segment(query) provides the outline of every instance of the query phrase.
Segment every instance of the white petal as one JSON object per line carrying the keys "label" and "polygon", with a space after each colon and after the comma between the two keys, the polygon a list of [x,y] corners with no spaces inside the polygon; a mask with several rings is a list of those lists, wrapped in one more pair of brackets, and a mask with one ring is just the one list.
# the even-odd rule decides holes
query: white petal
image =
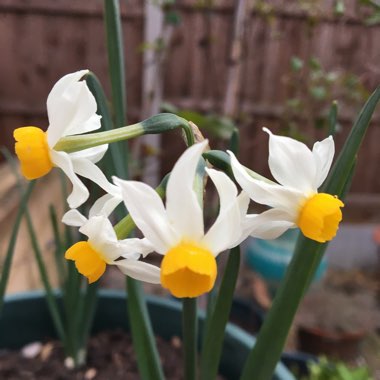
{"label": "white petal", "polygon": [[77,159],[72,161],[74,170],[78,174],[89,179],[95,183],[108,193],[121,198],[121,193],[119,188],[108,181],[106,177],[102,171],[97,165],[90,161],[86,159]]}
{"label": "white petal", "polygon": [[120,257],[120,249],[116,235],[116,234],[110,221],[106,217],[102,216],[94,216],[87,221],[79,230],[80,232],[88,237],[88,240],[94,248],[102,254],[109,262],[114,260]]}
{"label": "white petal", "polygon": [[213,254],[216,255],[224,250],[232,247],[239,237],[241,233],[241,210],[240,205],[237,199],[237,191],[236,187],[226,174],[208,168],[207,172],[217,189],[220,200],[219,214],[216,220],[202,240],[202,243],[209,247]]}
{"label": "white petal", "polygon": [[49,120],[49,126],[47,132],[49,146],[53,148],[59,139],[64,136],[82,133],[94,130],[100,128],[100,116],[96,114],[97,105],[94,97],[88,88],[85,81],[79,81],[82,76],[86,74],[89,70],[83,70],[75,73],[69,74],[60,79],[55,85],[49,95],[47,101],[47,108]]}
{"label": "white petal", "polygon": [[72,193],[68,196],[67,201],[71,209],[72,208],[77,208],[85,202],[89,198],[89,193],[87,189],[81,181],[74,172],[73,165],[68,154],[64,152],[58,152],[50,149],[50,156],[52,161],[54,165],[62,169],[72,183],[73,187]]}
{"label": "white petal", "polygon": [[247,223],[248,216],[246,215],[247,213],[250,199],[248,194],[244,191],[243,191],[239,194],[238,198],[238,202],[240,211],[240,234],[236,241],[230,246],[232,247],[236,246],[242,243],[250,234],[249,225],[248,227],[246,221]]}
{"label": "white petal", "polygon": [[80,227],[85,223],[87,222],[87,218],[83,215],[76,209],[71,209],[64,214],[62,218],[62,222],[67,225],[76,227]]}
{"label": "white petal", "polygon": [[128,258],[132,258],[131,254],[138,253],[138,256],[143,255],[144,257],[148,254],[154,251],[154,248],[150,242],[145,238],[141,239],[137,238],[130,238],[119,241],[120,246],[123,251],[124,252],[120,255],[123,257]]}
{"label": "white petal", "polygon": [[281,236],[287,229],[297,227],[291,217],[285,212],[281,210],[276,209],[272,209],[257,215],[248,216],[245,222],[244,229],[249,229],[251,236],[263,239],[274,239]]}
{"label": "white petal", "polygon": [[289,137],[273,135],[268,129],[264,128],[264,131],[268,132],[269,136],[269,166],[272,174],[277,181],[284,186],[289,187],[308,193],[315,191],[314,185],[316,176],[316,167],[313,154],[306,145]]}
{"label": "white petal", "polygon": [[296,190],[284,187],[284,186],[269,183],[252,178],[238,161],[232,152],[229,152],[231,159],[231,165],[236,181],[239,183],[243,190],[247,192],[252,200],[258,203],[285,210],[289,213],[297,214],[299,205],[302,200],[305,196],[304,194]]}
{"label": "white petal", "polygon": [[203,217],[203,212],[198,200],[197,196],[193,188],[195,175],[199,160],[203,151],[207,145],[208,141],[206,140],[203,142],[192,146],[185,151],[175,164],[169,178],[166,191],[166,208],[168,217],[178,234],[190,240],[198,241],[204,236]]}
{"label": "white petal", "polygon": [[122,201],[121,195],[120,197],[116,197],[110,194],[105,194],[105,195],[97,199],[96,201],[90,209],[89,212],[89,217],[91,218],[92,216],[101,215],[108,217],[114,210]]}
{"label": "white petal", "polygon": [[169,249],[179,243],[180,238],[170,224],[162,200],[154,190],[149,186],[143,183],[135,181],[126,181],[113,177],[114,183],[121,188],[124,202],[131,216],[138,228],[142,231],[144,235],[152,244],[157,252],[164,255]]}
{"label": "white petal", "polygon": [[312,151],[314,158],[316,166],[316,179],[314,185],[316,190],[319,188],[326,178],[330,169],[333,159],[335,152],[335,146],[334,141],[332,136],[329,137],[320,142],[316,142],[313,147],[313,151]]}
{"label": "white petal", "polygon": [[247,213],[250,200],[249,194],[243,190],[239,195],[238,198],[239,207],[241,216],[243,219]]}
{"label": "white petal", "polygon": [[96,163],[101,160],[107,151],[108,147],[108,144],[104,144],[99,146],[98,146],[71,153],[69,153],[72,158],[75,159],[80,159],[84,158],[89,160],[94,163]]}
{"label": "white petal", "polygon": [[138,280],[155,284],[160,284],[160,269],[153,265],[143,262],[135,260],[129,260],[125,259],[127,260],[122,260],[115,262],[115,265],[126,275]]}

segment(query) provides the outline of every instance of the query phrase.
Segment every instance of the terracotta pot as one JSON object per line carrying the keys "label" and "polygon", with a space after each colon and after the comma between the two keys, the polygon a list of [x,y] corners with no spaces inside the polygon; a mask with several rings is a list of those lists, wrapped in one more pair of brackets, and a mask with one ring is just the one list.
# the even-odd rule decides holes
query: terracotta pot
{"label": "terracotta pot", "polygon": [[359,346],[367,333],[365,329],[352,332],[335,332],[335,333],[315,327],[299,326],[298,331],[298,337],[300,349],[303,351],[311,353],[315,355],[326,355],[327,357],[339,360],[351,360],[356,358],[359,353]]}

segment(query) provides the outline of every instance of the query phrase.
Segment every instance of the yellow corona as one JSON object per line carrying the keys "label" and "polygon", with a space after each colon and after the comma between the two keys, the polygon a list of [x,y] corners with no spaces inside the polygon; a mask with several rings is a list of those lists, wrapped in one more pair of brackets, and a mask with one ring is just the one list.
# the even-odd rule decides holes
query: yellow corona
{"label": "yellow corona", "polygon": [[88,278],[88,282],[92,283],[98,280],[102,276],[105,271],[106,267],[106,262],[101,254],[91,246],[91,243],[82,241],[75,244],[68,249],[65,254],[65,258],[74,261],[78,272]]}
{"label": "yellow corona", "polygon": [[323,243],[330,240],[335,237],[339,224],[342,219],[342,215],[341,208],[345,206],[342,201],[332,195],[323,193],[319,193],[312,196],[302,205],[297,223],[297,224],[305,236],[316,241]]}
{"label": "yellow corona", "polygon": [[17,128],[14,132],[14,137],[16,141],[15,146],[15,152],[19,159],[21,166],[21,171],[25,178],[32,180],[43,176],[50,172],[53,167],[54,166],[50,157],[46,133],[39,128],[32,126],[26,126],[28,127]]}
{"label": "yellow corona", "polygon": [[211,290],[215,282],[217,271],[217,267],[215,258],[210,251],[195,244],[182,242],[168,251],[164,257],[161,266],[161,282],[163,287],[168,289],[175,297],[196,297]]}

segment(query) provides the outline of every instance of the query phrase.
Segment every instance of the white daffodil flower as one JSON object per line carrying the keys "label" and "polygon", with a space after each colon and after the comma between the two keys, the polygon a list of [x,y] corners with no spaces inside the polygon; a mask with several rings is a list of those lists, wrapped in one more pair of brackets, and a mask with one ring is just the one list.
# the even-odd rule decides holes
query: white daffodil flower
{"label": "white daffodil flower", "polygon": [[316,142],[311,150],[304,144],[288,137],[274,135],[268,129],[264,129],[269,135],[269,165],[272,175],[280,184],[260,180],[251,177],[246,170],[238,161],[232,152],[229,152],[231,159],[231,164],[235,178],[240,185],[249,195],[252,200],[258,203],[270,206],[271,209],[258,215],[248,215],[245,227],[251,230],[251,235],[257,237],[265,239],[274,239],[290,228],[299,227],[305,236],[319,242],[325,242],[330,240],[335,236],[342,217],[341,209],[344,205],[342,201],[330,194],[318,193],[318,189],[327,177],[334,155],[334,143],[332,135],[320,142]]}
{"label": "white daffodil flower", "polygon": [[161,284],[177,297],[196,297],[211,290],[214,284],[217,273],[216,257],[219,253],[236,245],[242,239],[241,222],[248,206],[249,198],[244,193],[238,196],[236,186],[224,173],[209,169],[205,169],[215,185],[220,197],[220,209],[218,217],[207,233],[204,232],[203,211],[193,188],[196,170],[201,155],[207,144],[206,140],[187,149],[175,164],[167,184],[166,195],[166,207],[157,193],[149,186],[143,183],[135,181],[124,181],[114,177],[114,183],[121,188],[124,202],[133,220],[157,253],[164,255],[161,265]]}
{"label": "white daffodil flower", "polygon": [[79,231],[88,237],[88,241],[82,241],[78,242],[69,248],[64,255],[66,259],[75,261],[76,268],[80,273],[88,278],[89,283],[97,281],[104,273],[107,265],[115,265],[126,275],[139,280],[152,283],[160,283],[160,270],[155,266],[138,260],[141,254],[145,255],[153,250],[153,248],[146,239],[140,239],[134,238],[122,240],[118,240],[115,232],[108,218],[103,215],[91,215],[88,220],[76,210],[70,210],[64,216],[62,221],[68,225],[80,227]]}
{"label": "white daffodil flower", "polygon": [[86,201],[89,195],[88,191],[76,174],[88,178],[96,183],[109,193],[117,192],[116,187],[108,182],[101,170],[95,165],[104,155],[108,148],[107,144],[71,153],[54,150],[55,146],[62,137],[80,134],[96,130],[101,127],[100,116],[96,114],[97,106],[96,101],[82,77],[87,74],[89,70],[81,70],[62,77],[54,86],[47,99],[47,109],[49,121],[49,125],[46,132],[39,128],[31,126],[18,128],[14,131],[14,137],[16,141],[15,150],[20,161],[22,174],[28,179],[36,179],[48,173],[54,166],[59,167],[64,171],[73,185],[73,189],[67,200],[71,208],[76,208]]}

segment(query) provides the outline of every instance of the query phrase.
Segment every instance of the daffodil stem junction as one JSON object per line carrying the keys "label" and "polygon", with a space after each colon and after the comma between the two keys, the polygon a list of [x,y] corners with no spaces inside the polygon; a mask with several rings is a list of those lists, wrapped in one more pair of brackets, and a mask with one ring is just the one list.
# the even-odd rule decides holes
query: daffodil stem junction
{"label": "daffodil stem junction", "polygon": [[70,153],[105,144],[126,140],[146,134],[156,134],[161,133],[179,128],[183,128],[188,145],[192,145],[194,141],[193,133],[189,124],[186,120],[173,114],[166,113],[162,113],[135,124],[111,130],[83,135],[65,137],[59,140],[54,149],[58,151],[63,151]]}
{"label": "daffodil stem junction", "polygon": [[[327,243],[319,243],[301,235],[298,240],[294,254],[283,281],[277,292],[272,306],[258,335],[256,343],[248,357],[240,380],[266,380],[270,378],[279,359],[295,314],[300,303],[311,281],[327,247]],[[322,188],[323,192],[336,195],[342,200],[350,185],[355,165],[356,158],[362,141],[368,128],[373,113],[380,99],[380,87],[371,96],[365,104],[348,137],[339,156]]]}

